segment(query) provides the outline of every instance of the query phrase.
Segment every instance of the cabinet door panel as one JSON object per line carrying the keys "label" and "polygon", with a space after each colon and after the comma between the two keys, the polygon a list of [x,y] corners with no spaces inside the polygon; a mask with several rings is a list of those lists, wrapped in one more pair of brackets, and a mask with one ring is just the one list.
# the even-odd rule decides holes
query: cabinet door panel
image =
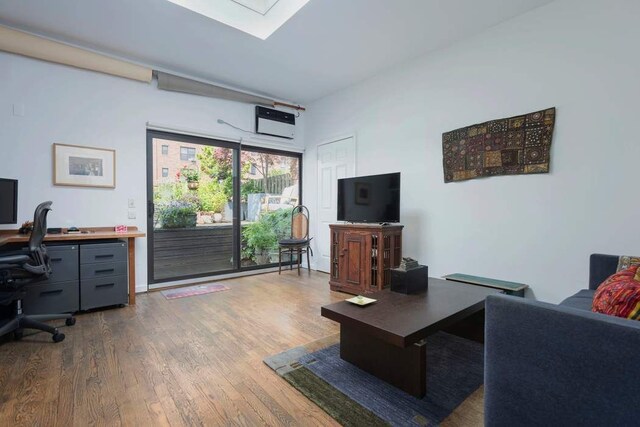
{"label": "cabinet door panel", "polygon": [[344,245],[346,250],[344,276],[346,286],[356,287],[365,291],[368,284],[368,276],[366,272],[368,268],[367,259],[368,248],[367,241],[367,235],[362,233],[345,232]]}
{"label": "cabinet door panel", "polygon": [[357,240],[347,240],[347,260],[346,279],[349,284],[354,285],[361,285],[362,258],[361,254],[363,250],[363,243],[360,238]]}

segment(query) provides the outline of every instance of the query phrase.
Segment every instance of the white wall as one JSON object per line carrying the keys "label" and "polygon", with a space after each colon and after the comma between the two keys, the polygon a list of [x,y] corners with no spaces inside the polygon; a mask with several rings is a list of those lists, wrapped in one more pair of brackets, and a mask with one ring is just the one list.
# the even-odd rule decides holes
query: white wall
{"label": "white wall", "polygon": [[[357,133],[357,175],[402,171],[401,220],[405,226],[403,253],[429,265],[431,276],[460,272],[528,283],[533,291],[529,296],[555,303],[588,284],[588,255],[595,252],[618,254],[640,254],[637,226],[640,203],[638,194],[640,147],[638,124],[640,120],[640,57],[637,53],[640,36],[640,2],[633,0],[559,0],[460,43],[431,54],[309,105],[306,124],[305,194],[316,192],[316,145],[336,135]],[[441,133],[479,122],[530,112],[553,106],[557,107],[557,122],[551,152],[551,174],[485,178],[464,182],[443,184]],[[306,202],[315,210],[315,200],[307,196]]]}
{"label": "white wall", "polygon": [[[215,122],[220,118],[245,129],[253,129],[254,107],[250,105],[158,90],[155,86],[4,53],[0,54],[0,177],[19,179],[19,222],[31,219],[36,205],[45,200],[53,200],[53,210],[49,216],[48,223],[50,227],[75,225],[81,227],[127,224],[146,231],[146,123],[151,122],[204,131],[216,136],[245,137],[247,135]],[[116,150],[117,162],[117,184],[115,189],[102,189],[58,187],[52,185],[52,143],[59,143],[111,148]],[[137,239],[136,260],[136,282],[138,291],[146,290],[147,283],[146,254],[146,239]],[[129,197],[135,200],[137,219],[129,220],[127,216]],[[13,114],[13,104],[24,104],[25,115],[21,117]],[[303,147],[302,137],[290,144],[284,143],[282,147]],[[298,135],[302,135],[303,123],[299,118]],[[16,226],[0,226],[6,229]]]}

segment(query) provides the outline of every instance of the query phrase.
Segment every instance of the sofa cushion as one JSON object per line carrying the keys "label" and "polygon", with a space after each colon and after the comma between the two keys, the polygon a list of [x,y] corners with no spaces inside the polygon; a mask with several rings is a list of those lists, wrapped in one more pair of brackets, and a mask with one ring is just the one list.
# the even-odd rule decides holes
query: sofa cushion
{"label": "sofa cushion", "polygon": [[624,270],[627,270],[629,267],[636,266],[640,265],[640,257],[634,256],[620,256],[619,258],[617,267],[616,272],[620,272]]}
{"label": "sofa cushion", "polygon": [[560,304],[561,305],[568,307],[576,308],[584,310],[591,311],[593,298],[596,291],[591,289],[583,289],[574,295],[562,301]]}
{"label": "sofa cushion", "polygon": [[604,281],[598,288],[594,296],[592,308],[593,311],[614,316],[633,319],[640,320],[640,281],[634,279],[638,270],[638,265],[634,265],[624,270],[614,274]]}

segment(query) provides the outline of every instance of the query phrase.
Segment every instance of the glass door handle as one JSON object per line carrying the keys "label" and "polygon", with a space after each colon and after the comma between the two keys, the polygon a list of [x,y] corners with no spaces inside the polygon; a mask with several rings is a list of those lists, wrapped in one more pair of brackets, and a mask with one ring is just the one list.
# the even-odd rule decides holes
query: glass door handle
{"label": "glass door handle", "polygon": [[148,218],[150,218],[152,219],[154,215],[154,208],[155,210],[154,204],[152,201],[148,201],[147,204]]}

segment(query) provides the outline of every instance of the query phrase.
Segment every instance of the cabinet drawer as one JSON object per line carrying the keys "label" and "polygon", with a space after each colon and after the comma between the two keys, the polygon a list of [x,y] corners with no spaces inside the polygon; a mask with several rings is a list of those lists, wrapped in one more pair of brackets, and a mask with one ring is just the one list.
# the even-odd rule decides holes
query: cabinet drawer
{"label": "cabinet drawer", "polygon": [[128,276],[113,276],[110,277],[82,280],[80,290],[80,308],[83,310],[120,304],[126,304],[128,300]]}
{"label": "cabinet drawer", "polygon": [[79,311],[79,285],[78,281],[71,281],[69,282],[63,282],[43,284],[35,284],[25,286],[25,296],[23,300],[23,307],[25,314],[48,314],[69,313]]}
{"label": "cabinet drawer", "polygon": [[49,256],[52,272],[47,280],[47,283],[51,283],[64,282],[78,279],[79,275],[79,256],[78,245],[68,246],[47,246],[47,252]]}
{"label": "cabinet drawer", "polygon": [[115,243],[93,244],[84,244],[80,246],[80,263],[83,264],[90,263],[113,262],[121,262],[127,260],[127,244],[123,242],[119,242]]}
{"label": "cabinet drawer", "polygon": [[89,279],[113,276],[127,275],[127,261],[123,262],[109,262],[86,264],[82,264],[80,267],[80,276],[82,280]]}

